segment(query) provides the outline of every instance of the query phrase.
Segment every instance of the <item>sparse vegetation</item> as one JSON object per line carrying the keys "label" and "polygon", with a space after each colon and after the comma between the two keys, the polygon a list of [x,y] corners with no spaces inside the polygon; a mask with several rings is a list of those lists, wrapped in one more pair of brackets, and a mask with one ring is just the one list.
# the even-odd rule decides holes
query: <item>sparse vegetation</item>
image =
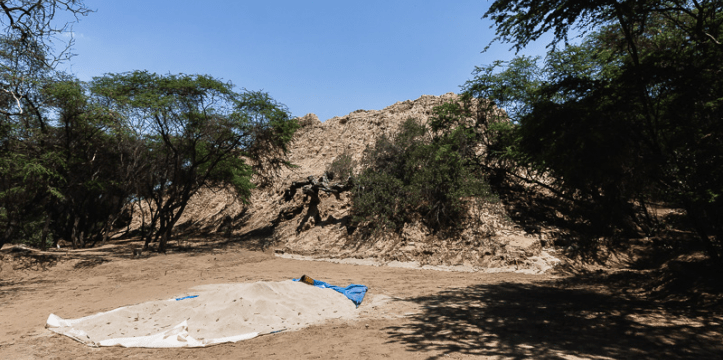
{"label": "sparse vegetation", "polygon": [[330,180],[345,181],[351,177],[354,176],[357,164],[353,159],[352,155],[347,152],[344,152],[333,160],[326,169],[326,173]]}
{"label": "sparse vegetation", "polygon": [[[0,37],[0,200],[0,247],[6,243],[25,243],[42,248],[53,245],[61,238],[71,241],[74,247],[84,247],[107,239],[124,208],[133,203],[146,202],[151,213],[149,223],[144,225],[146,244],[159,239],[159,250],[163,251],[175,226],[191,196],[204,186],[232,185],[241,200],[246,200],[254,186],[250,180],[254,173],[262,174],[288,164],[285,158],[287,146],[298,126],[286,107],[263,92],[248,91],[236,92],[233,85],[206,75],[159,75],[142,71],[104,75],[87,84],[54,69],[59,62],[68,58],[67,48],[54,54],[53,37],[66,30],[67,26],[56,27],[52,22],[56,11],[66,11],[75,16],[89,13],[82,1],[2,1],[4,32]],[[243,159],[251,160],[253,167]]]}
{"label": "sparse vegetation", "polygon": [[353,189],[353,220],[362,229],[368,231],[400,231],[405,224],[420,219],[433,231],[454,232],[461,229],[469,198],[491,198],[489,187],[478,169],[467,155],[469,151],[471,133],[461,126],[446,132],[433,132],[431,128],[413,119],[407,119],[393,136],[382,135],[364,153],[361,165],[362,169]]}

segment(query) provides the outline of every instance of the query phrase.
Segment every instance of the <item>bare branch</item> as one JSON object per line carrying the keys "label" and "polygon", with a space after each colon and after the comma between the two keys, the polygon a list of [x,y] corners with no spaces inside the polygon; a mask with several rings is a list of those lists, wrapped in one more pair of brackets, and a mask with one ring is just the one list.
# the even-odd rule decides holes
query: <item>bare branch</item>
{"label": "bare branch", "polygon": [[722,45],[717,39],[708,33],[703,33],[708,37],[712,40],[712,41],[718,45]]}
{"label": "bare branch", "polygon": [[6,89],[0,89],[3,91],[9,94],[16,100],[17,106],[19,110],[19,114],[22,114],[23,112],[22,106],[21,105],[20,100],[22,97],[21,95],[19,99],[15,94],[15,93]]}

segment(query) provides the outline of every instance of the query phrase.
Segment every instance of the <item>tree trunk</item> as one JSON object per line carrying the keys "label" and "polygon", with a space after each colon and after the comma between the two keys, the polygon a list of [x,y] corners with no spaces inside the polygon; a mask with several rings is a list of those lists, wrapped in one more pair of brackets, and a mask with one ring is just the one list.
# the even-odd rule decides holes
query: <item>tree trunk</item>
{"label": "tree trunk", "polygon": [[[154,231],[156,227],[156,224],[159,220],[160,212],[152,213],[152,207],[149,201],[149,210],[150,222],[147,230],[145,233],[145,241],[143,249],[148,250],[149,245],[153,240],[154,235]],[[145,212],[144,215],[145,217]]]}
{"label": "tree trunk", "polygon": [[166,228],[162,239],[159,245],[159,250],[165,253],[168,241],[171,239],[173,229],[183,213],[187,204],[190,199],[191,195],[191,191],[186,191],[184,196],[182,197],[182,201],[181,205],[178,209],[174,215],[171,210],[171,215],[166,224]]}
{"label": "tree trunk", "polygon": [[118,218],[112,214],[110,215],[109,215],[104,227],[104,229],[103,236],[101,242],[101,246],[106,244],[112,229],[111,230],[112,225],[115,221],[114,217]]}
{"label": "tree trunk", "polygon": [[162,221],[161,228],[160,226],[159,233],[160,236],[158,249],[160,253],[161,252],[165,253],[168,241],[170,237],[170,232],[172,229],[170,215],[167,213],[171,211],[167,209],[161,217]]}
{"label": "tree trunk", "polygon": [[80,249],[81,248],[85,248],[86,246],[84,235],[85,235],[85,231],[80,231],[79,240]]}
{"label": "tree trunk", "polygon": [[80,221],[80,217],[78,216],[74,216],[74,220],[73,225],[71,236],[72,245],[73,249],[77,249],[79,244],[78,241],[78,226]]}
{"label": "tree trunk", "polygon": [[701,208],[702,206],[693,202],[688,202],[685,207],[687,213],[687,217],[692,224],[700,240],[703,244],[710,259],[715,263],[720,264],[721,262],[720,253],[717,245],[713,239],[715,236],[711,230],[709,224],[711,223],[709,217],[708,219],[706,210]]}
{"label": "tree trunk", "polygon": [[41,235],[40,249],[43,251],[47,250],[47,236],[49,232],[49,228],[50,222],[51,220],[49,215],[47,215],[46,218],[45,222]]}
{"label": "tree trunk", "polygon": [[7,227],[2,237],[0,237],[0,250],[4,245],[4,244],[9,242],[11,237],[14,230],[13,220],[9,220]]}
{"label": "tree trunk", "polygon": [[159,243],[159,247],[158,248],[159,252],[165,253],[166,251],[167,244],[170,237],[169,230],[171,228],[168,228],[163,231],[162,236]]}
{"label": "tree trunk", "polygon": [[[130,229],[132,222],[133,217],[135,210],[135,204],[131,203],[130,210],[130,220],[127,225],[126,232],[126,234],[130,233]],[[144,219],[142,216],[142,224],[144,224]],[[140,203],[139,206],[140,208]],[[142,211],[141,213],[143,214]]]}

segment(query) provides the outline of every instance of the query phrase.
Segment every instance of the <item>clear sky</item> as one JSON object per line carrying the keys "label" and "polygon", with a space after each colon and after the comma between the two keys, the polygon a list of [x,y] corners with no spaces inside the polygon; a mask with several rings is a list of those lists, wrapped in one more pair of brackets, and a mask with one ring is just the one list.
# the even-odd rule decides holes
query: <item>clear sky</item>
{"label": "clear sky", "polygon": [[[143,70],[159,73],[208,74],[250,90],[263,90],[288,107],[295,117],[314,112],[322,121],[360,109],[377,110],[399,101],[415,99],[424,94],[435,95],[459,91],[459,86],[470,78],[475,65],[488,64],[497,59],[509,60],[513,55],[508,44],[498,44],[485,53],[480,53],[495,35],[490,21],[480,19],[491,2],[482,0],[387,0],[383,1],[269,0],[258,1],[230,0],[189,1],[185,0],[85,0],[86,4],[95,11],[74,26],[76,56],[64,68],[85,81],[104,74]],[[545,44],[541,43],[526,50],[525,55],[543,54]]]}

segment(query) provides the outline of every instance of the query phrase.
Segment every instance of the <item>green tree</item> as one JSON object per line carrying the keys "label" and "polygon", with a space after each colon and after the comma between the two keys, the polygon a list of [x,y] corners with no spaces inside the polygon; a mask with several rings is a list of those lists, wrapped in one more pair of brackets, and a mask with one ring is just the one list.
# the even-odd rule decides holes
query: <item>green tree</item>
{"label": "green tree", "polygon": [[243,93],[234,92],[232,85],[204,75],[159,75],[141,71],[129,73],[109,75],[92,80],[91,91],[99,102],[123,116],[125,120],[124,127],[130,130],[134,137],[141,139],[142,146],[135,156],[139,157],[135,193],[141,199],[148,201],[153,212],[149,225],[152,230],[146,237],[146,247],[152,240],[160,239],[159,250],[164,251],[176,223],[181,216],[190,198],[203,186],[231,184],[245,202],[254,186],[250,180],[254,170],[241,157],[255,159],[262,148],[272,153],[278,149],[283,153],[298,125],[283,105],[277,103],[265,93],[247,91]]}
{"label": "green tree", "polygon": [[[576,194],[576,198],[598,207],[601,222],[617,222],[635,218],[632,201],[664,200],[685,208],[689,219],[713,259],[720,260],[723,256],[723,170],[723,66],[719,59],[723,54],[723,8],[720,1],[600,1],[574,2],[561,0],[525,1],[494,1],[485,16],[496,21],[498,40],[512,42],[518,50],[550,30],[554,33],[553,48],[540,68],[533,61],[517,60],[502,72],[494,73],[493,67],[477,68],[474,79],[464,86],[474,96],[490,98],[502,107],[513,109],[510,113],[517,126],[508,127],[498,134],[500,155],[514,158],[517,163],[555,174],[558,185]],[[567,33],[574,30],[590,31],[579,45],[567,45]],[[555,48],[561,41],[566,43],[562,49]]]}
{"label": "green tree", "polygon": [[462,125],[464,109],[458,104],[450,103],[435,108],[435,115],[428,126],[411,119],[406,120],[393,136],[381,135],[373,146],[366,149],[361,164],[363,169],[355,181],[353,191],[353,221],[366,232],[382,231],[401,231],[405,224],[421,219],[430,229],[447,233],[454,233],[463,227],[462,219],[466,218],[466,211],[470,201],[491,199],[489,188],[473,159],[476,134],[473,126]]}
{"label": "green tree", "polygon": [[81,0],[2,0],[0,4],[0,19],[5,31],[0,37],[0,246],[7,242],[24,242],[44,247],[62,238],[72,241],[74,248],[107,240],[115,221],[129,202],[147,201],[152,211],[146,243],[160,239],[159,249],[163,250],[190,197],[201,187],[231,185],[245,201],[253,185],[250,180],[253,173],[267,178],[281,167],[289,164],[285,157],[287,145],[298,126],[285,107],[263,92],[235,92],[232,85],[207,76],[172,75],[162,76],[140,71],[123,74],[110,74],[85,84],[54,69],[58,64],[69,59],[73,40],[57,42],[70,32],[72,23],[55,23],[55,14],[62,12],[79,17],[90,13]]}
{"label": "green tree", "polygon": [[88,96],[84,84],[76,80],[67,80],[51,84],[43,90],[48,106],[55,110],[56,117],[48,130],[48,135],[42,148],[45,153],[58,155],[58,160],[53,168],[58,177],[51,183],[58,192],[58,196],[52,197],[47,203],[47,215],[52,224],[51,229],[58,236],[72,241],[74,247],[83,247],[90,241],[96,242],[109,236],[113,223],[130,197],[133,189],[129,185],[131,178],[124,170],[123,160],[132,157],[126,144],[130,139],[123,136],[122,117],[93,101]]}
{"label": "green tree", "polygon": [[89,11],[82,1],[40,0],[36,1],[22,0],[0,1],[0,22],[3,26],[3,32],[0,36],[0,248],[5,242],[16,241],[30,242],[36,245],[45,246],[51,223],[47,214],[48,204],[61,195],[56,186],[61,176],[58,172],[58,166],[62,166],[62,159],[60,155],[45,148],[47,140],[51,138],[49,131],[51,119],[43,89],[60,76],[54,71],[57,65],[71,56],[72,37],[58,49],[58,36],[70,28],[71,23],[57,24],[54,19],[57,12],[67,12],[77,17],[87,15]]}

